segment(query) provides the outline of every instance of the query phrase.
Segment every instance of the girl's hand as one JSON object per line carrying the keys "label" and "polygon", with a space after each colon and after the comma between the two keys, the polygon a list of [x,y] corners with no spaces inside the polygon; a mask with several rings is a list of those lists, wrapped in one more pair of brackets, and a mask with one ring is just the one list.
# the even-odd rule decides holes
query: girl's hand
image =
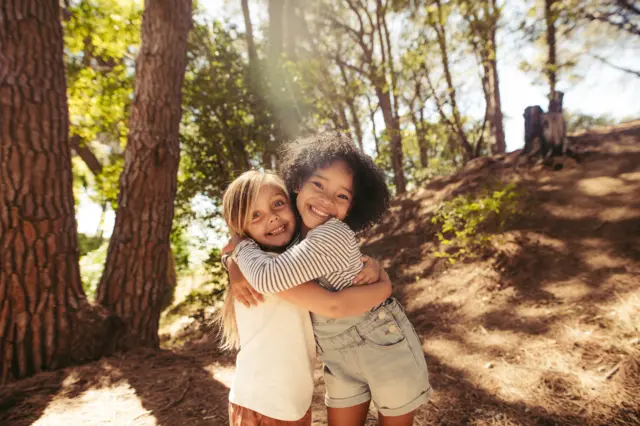
{"label": "girl's hand", "polygon": [[242,274],[239,268],[234,260],[230,259],[228,261],[229,277],[229,290],[235,299],[247,307],[256,306],[264,301],[264,297],[252,287]]}
{"label": "girl's hand", "polygon": [[374,283],[380,281],[380,265],[378,261],[368,256],[362,256],[361,260],[364,264],[363,268],[354,279],[353,282],[354,285],[369,284]]}
{"label": "girl's hand", "polygon": [[231,238],[223,248],[221,253],[224,255],[225,254],[229,254],[233,252],[238,244],[246,238],[234,234],[233,233]]}

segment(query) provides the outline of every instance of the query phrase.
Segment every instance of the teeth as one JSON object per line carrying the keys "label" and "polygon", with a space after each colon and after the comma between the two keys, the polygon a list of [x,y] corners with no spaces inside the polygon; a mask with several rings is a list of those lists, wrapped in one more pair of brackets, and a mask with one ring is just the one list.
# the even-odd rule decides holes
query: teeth
{"label": "teeth", "polygon": [[268,235],[274,236],[279,234],[285,231],[285,226],[283,225],[269,232]]}
{"label": "teeth", "polygon": [[329,215],[329,214],[319,210],[316,208],[312,206],[310,207],[312,211],[313,212],[323,217],[328,217]]}

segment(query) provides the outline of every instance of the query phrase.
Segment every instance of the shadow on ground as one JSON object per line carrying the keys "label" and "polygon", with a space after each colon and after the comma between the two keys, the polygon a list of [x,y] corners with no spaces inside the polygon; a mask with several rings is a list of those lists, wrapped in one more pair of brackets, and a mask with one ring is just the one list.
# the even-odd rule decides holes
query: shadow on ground
{"label": "shadow on ground", "polygon": [[[211,364],[216,363],[216,367],[229,366],[231,360],[217,352],[212,344],[192,345],[188,350],[179,352],[142,350],[103,359],[90,364],[42,374],[4,387],[0,393],[0,424],[13,426],[66,424],[75,425],[90,425],[110,421],[114,424],[156,425],[168,426],[187,425],[221,425],[227,422],[227,404],[228,388],[213,377]],[[37,423],[46,411],[47,415]]]}

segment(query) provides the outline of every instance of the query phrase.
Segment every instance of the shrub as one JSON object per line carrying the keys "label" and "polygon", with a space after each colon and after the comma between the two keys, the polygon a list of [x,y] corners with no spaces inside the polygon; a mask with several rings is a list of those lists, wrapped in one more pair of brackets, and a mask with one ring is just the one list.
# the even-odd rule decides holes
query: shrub
{"label": "shrub", "polygon": [[434,253],[436,257],[447,258],[452,264],[459,260],[478,258],[486,254],[496,233],[500,233],[504,231],[506,225],[516,217],[521,208],[523,195],[513,183],[506,184],[500,183],[473,194],[460,195],[440,205],[431,221],[441,227],[436,234],[440,243],[440,250]]}

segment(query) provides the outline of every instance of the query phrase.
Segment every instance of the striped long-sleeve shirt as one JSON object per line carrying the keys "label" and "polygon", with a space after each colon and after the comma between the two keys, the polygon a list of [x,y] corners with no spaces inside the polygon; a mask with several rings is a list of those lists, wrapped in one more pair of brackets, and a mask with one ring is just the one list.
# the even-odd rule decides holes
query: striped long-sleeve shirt
{"label": "striped long-sleeve shirt", "polygon": [[354,277],[358,274],[363,267],[361,260],[361,254],[354,232],[343,222],[337,219],[332,219],[310,231],[302,242],[288,249],[283,253],[275,257],[261,250],[253,240],[245,240],[238,245],[235,251],[235,256],[238,266],[249,283],[260,293],[274,293],[286,290],[312,280],[319,280],[321,284],[331,290],[338,291],[350,286]]}

